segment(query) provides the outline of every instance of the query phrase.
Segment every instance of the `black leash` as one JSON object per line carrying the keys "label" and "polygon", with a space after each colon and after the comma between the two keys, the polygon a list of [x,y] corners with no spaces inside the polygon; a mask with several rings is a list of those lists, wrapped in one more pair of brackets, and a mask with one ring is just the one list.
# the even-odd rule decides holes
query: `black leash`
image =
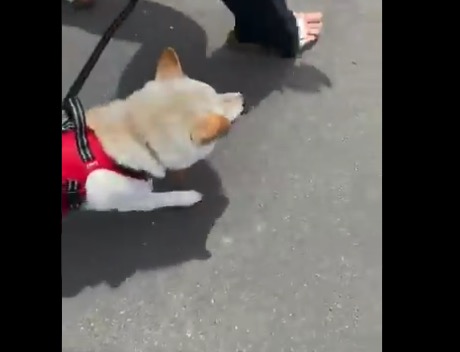
{"label": "black leash", "polygon": [[99,59],[102,53],[116,31],[129,15],[137,4],[138,0],[129,0],[129,2],[126,6],[114,20],[109,27],[108,27],[87,61],[69,90],[62,103],[64,111],[68,109],[68,105],[69,100],[78,95],[89,75]]}
{"label": "black leash", "polygon": [[[86,119],[83,107],[78,97],[80,91],[97,62],[108,43],[116,31],[131,13],[139,0],[130,0],[127,5],[114,20],[104,33],[74,82],[70,88],[62,103],[62,133],[66,132],[70,130],[75,130],[76,137],[77,149],[83,162],[86,163],[92,162],[94,158],[89,146],[86,134]],[[82,202],[79,191],[81,186],[77,180],[66,180],[62,186],[63,190],[67,197],[68,204],[70,209],[78,209]]]}

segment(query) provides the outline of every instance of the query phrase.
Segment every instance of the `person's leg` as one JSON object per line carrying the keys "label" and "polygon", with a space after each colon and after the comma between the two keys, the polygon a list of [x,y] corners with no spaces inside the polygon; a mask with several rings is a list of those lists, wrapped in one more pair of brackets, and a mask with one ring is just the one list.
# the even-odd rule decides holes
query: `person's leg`
{"label": "person's leg", "polygon": [[266,16],[260,16],[264,11],[264,7],[260,8],[259,4],[260,0],[222,0],[222,1],[234,16],[235,25],[234,26],[234,34],[239,42],[244,43],[259,43],[263,42],[265,37],[267,37],[266,30],[263,25],[263,21],[259,19]]}
{"label": "person's leg", "polygon": [[294,13],[287,8],[286,0],[221,0],[233,14],[235,19],[234,37],[240,43],[250,43],[277,50],[283,57],[293,57],[303,49],[316,42],[318,38],[322,25],[322,13]]}

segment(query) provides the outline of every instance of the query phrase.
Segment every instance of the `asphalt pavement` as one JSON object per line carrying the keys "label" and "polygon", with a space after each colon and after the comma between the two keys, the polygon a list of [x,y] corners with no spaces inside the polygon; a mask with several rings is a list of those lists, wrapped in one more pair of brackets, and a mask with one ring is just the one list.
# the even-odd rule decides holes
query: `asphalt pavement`
{"label": "asphalt pavement", "polygon": [[[124,97],[153,77],[157,58],[165,46],[175,47],[187,74],[210,83],[220,91],[242,91],[250,108],[207,161],[191,169],[187,185],[204,193],[203,203],[188,209],[163,210],[142,214],[77,213],[64,222],[62,238],[62,343],[64,352],[380,352],[382,348],[382,8],[381,0],[304,0],[288,1],[294,10],[324,11],[324,32],[317,45],[296,61],[278,59],[253,52],[234,52],[224,46],[225,39],[234,22],[230,14],[218,0],[141,0],[135,11],[111,41],[81,93],[83,104],[88,107],[118,97]],[[62,17],[63,96],[104,30],[127,0],[99,0],[96,8],[83,12],[73,12],[63,3]]]}

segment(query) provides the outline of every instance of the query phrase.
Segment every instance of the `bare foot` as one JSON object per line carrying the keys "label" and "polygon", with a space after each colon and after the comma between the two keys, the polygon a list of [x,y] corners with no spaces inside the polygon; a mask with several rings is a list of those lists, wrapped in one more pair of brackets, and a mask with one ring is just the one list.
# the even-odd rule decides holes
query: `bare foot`
{"label": "bare foot", "polygon": [[[257,42],[255,41],[241,40],[241,38],[237,38],[235,30],[230,32],[227,38],[227,43],[235,48],[248,49],[257,49],[262,48],[264,51],[275,52],[286,58],[292,58],[315,45],[320,35],[323,24],[322,21],[323,14],[320,12],[293,12],[297,24],[299,41],[298,46],[296,45],[289,48],[289,44],[281,45],[274,40],[265,40]],[[272,45],[276,43],[278,45]]]}
{"label": "bare foot", "polygon": [[322,21],[323,14],[319,12],[305,13],[301,13],[297,12],[293,14],[296,18],[299,31],[299,40],[300,48],[302,49],[306,46],[310,46],[316,43],[320,35],[323,24]]}

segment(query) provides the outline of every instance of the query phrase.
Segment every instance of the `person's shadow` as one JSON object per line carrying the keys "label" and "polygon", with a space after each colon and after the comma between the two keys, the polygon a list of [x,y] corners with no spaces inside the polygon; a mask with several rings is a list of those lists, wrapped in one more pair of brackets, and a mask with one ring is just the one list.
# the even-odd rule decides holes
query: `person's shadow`
{"label": "person's shadow", "polygon": [[[186,209],[174,210],[166,209],[148,213],[121,214],[117,213],[81,213],[73,215],[64,222],[62,236],[62,297],[74,296],[87,286],[94,285],[104,282],[116,287],[138,270],[150,270],[195,259],[203,259],[211,256],[206,247],[207,237],[214,223],[225,212],[228,202],[218,176],[206,162],[201,162],[191,169],[188,176],[186,189],[196,189],[204,194],[203,203]],[[272,92],[287,87],[310,93],[320,92],[321,88],[332,86],[326,75],[309,65],[294,66],[294,61],[232,51],[224,46],[207,56],[207,37],[203,29],[194,21],[175,9],[148,1],[141,0],[128,19],[115,34],[114,38],[140,44],[140,48],[122,73],[116,95],[120,98],[125,97],[154,77],[157,58],[165,47],[174,47],[178,53],[184,70],[190,77],[208,82],[220,92],[238,91],[243,93],[247,106],[255,107]],[[128,0],[98,0],[93,10],[75,11],[65,4],[62,8],[62,25],[74,26],[100,36],[120,10],[127,4]]]}
{"label": "person's shadow", "polygon": [[[117,90],[117,98],[124,98],[153,78],[158,57],[164,48],[172,47],[177,51],[186,74],[193,78],[205,81],[221,92],[238,91],[243,93],[247,106],[255,107],[273,91],[289,88],[308,93],[319,93],[323,87],[331,87],[332,83],[327,75],[312,66],[305,64],[296,65],[294,60],[282,59],[270,56],[232,50],[224,45],[207,56],[207,37],[205,31],[193,20],[177,10],[154,2],[140,0],[130,16],[114,35],[115,39],[141,44],[140,47],[123,72]],[[70,6],[63,6],[62,17],[63,25],[74,26],[96,35],[101,35],[121,9],[127,4],[129,0],[99,0],[93,9],[82,11],[73,11]],[[227,11],[223,4],[222,11]]]}

